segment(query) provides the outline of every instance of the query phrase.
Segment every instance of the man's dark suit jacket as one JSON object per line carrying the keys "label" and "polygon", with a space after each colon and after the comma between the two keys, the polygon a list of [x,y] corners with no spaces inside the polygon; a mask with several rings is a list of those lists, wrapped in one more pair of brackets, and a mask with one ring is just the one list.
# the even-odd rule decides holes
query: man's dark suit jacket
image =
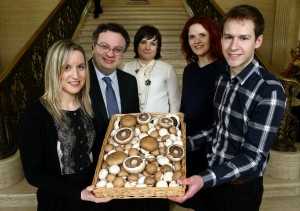
{"label": "man's dark suit jacket", "polygon": [[[95,69],[93,65],[92,59],[89,60],[90,81],[91,85],[90,90],[90,95],[93,109],[95,117],[94,116],[95,122],[95,127],[97,135],[97,139],[94,148],[94,156],[96,159],[95,161],[97,162],[101,148],[104,137],[109,123],[109,120],[107,114],[106,108],[100,88],[98,80]],[[116,70],[118,81],[120,94],[121,106],[121,114],[130,113],[139,113],[139,106],[138,91],[137,82],[135,77],[119,69]]]}

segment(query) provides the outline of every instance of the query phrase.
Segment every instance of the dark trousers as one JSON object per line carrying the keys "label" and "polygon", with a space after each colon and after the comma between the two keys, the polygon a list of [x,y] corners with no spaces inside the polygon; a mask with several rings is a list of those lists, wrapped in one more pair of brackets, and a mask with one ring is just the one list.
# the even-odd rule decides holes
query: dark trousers
{"label": "dark trousers", "polygon": [[103,12],[101,6],[100,7],[101,0],[93,0],[94,4],[94,12],[92,13],[97,14],[98,14]]}
{"label": "dark trousers", "polygon": [[169,211],[169,200],[167,199],[153,198],[147,198],[143,199],[116,199],[109,202],[109,211]]}
{"label": "dark trousers", "polygon": [[209,205],[209,210],[212,211],[258,211],[262,200],[263,190],[263,176],[256,179],[248,182],[244,184],[225,184],[211,188],[207,189],[208,191]]}

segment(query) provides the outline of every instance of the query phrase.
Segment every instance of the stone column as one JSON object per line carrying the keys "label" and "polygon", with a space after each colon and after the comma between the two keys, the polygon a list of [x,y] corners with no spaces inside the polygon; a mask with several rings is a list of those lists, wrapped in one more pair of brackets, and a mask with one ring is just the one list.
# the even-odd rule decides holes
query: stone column
{"label": "stone column", "polygon": [[286,0],[284,1],[280,0],[276,0],[276,10],[274,26],[273,44],[272,57],[272,65],[275,69],[279,73],[284,71],[287,67],[287,65],[292,59],[289,53],[292,47],[295,47],[297,43],[297,40],[294,32],[297,27],[295,27],[295,22],[297,22],[297,0]]}

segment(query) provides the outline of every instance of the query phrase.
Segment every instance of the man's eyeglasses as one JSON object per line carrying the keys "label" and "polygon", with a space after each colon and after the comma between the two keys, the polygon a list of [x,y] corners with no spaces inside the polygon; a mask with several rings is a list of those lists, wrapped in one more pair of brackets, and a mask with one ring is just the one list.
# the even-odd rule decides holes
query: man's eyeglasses
{"label": "man's eyeglasses", "polygon": [[96,43],[100,48],[101,51],[105,53],[108,53],[111,49],[115,55],[121,55],[124,51],[125,50],[121,47],[119,47],[111,48],[110,46]]}

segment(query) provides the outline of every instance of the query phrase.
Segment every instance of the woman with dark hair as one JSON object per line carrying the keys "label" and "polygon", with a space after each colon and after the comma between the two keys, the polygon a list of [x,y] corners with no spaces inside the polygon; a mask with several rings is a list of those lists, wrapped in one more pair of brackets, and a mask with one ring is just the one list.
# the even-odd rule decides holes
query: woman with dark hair
{"label": "woman with dark hair", "polygon": [[[180,111],[184,113],[184,120],[186,123],[186,136],[190,136],[210,125],[213,120],[213,113],[212,115],[215,81],[224,67],[225,67],[223,57],[221,45],[221,33],[217,24],[214,20],[207,16],[203,15],[198,15],[190,18],[185,25],[180,36],[182,50],[188,64],[184,69],[182,87],[182,98]],[[207,166],[206,150],[206,146],[203,147],[195,151],[187,153],[187,177],[194,175],[201,171],[205,170]],[[206,201],[204,191],[199,191],[193,198],[180,205],[185,207],[203,211],[207,210],[205,205]]]}
{"label": "woman with dark hair", "polygon": [[180,107],[180,88],[178,78],[173,66],[160,60],[161,56],[161,35],[159,31],[156,27],[149,25],[144,25],[139,28],[134,37],[134,44],[135,60],[125,64],[124,71],[129,73],[136,77],[138,85],[140,112],[178,112]]}

